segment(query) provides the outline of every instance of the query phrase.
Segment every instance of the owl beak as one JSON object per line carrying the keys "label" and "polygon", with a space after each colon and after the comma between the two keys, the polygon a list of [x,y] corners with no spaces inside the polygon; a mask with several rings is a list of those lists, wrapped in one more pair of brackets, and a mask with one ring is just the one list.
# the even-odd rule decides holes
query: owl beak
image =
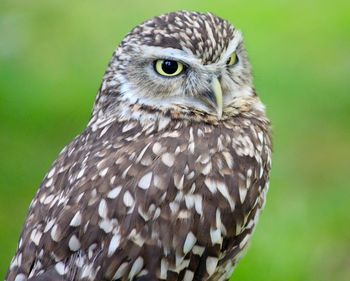
{"label": "owl beak", "polygon": [[217,77],[214,77],[211,84],[215,99],[217,115],[218,119],[221,119],[223,111],[223,99],[222,88],[220,83]]}

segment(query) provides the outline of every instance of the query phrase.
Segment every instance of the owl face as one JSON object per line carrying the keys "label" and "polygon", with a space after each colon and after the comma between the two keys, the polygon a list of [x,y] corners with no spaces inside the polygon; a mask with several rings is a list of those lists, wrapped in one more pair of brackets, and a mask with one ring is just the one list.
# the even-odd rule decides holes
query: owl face
{"label": "owl face", "polygon": [[114,81],[114,85],[118,85],[118,98],[125,103],[150,106],[156,108],[167,109],[175,107],[198,111],[217,116],[220,119],[229,105],[236,99],[254,95],[250,66],[244,47],[241,33],[229,23],[211,14],[207,14],[184,12],[178,12],[157,17],[137,27],[129,33],[115,53],[105,77],[106,87]]}

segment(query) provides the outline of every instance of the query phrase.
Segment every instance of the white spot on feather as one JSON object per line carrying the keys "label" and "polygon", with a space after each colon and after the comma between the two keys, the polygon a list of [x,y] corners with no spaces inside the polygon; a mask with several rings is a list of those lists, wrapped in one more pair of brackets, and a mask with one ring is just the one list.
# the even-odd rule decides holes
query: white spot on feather
{"label": "white spot on feather", "polygon": [[191,127],[190,126],[189,133],[189,140],[187,141],[192,142],[194,141],[193,131],[193,128]]}
{"label": "white spot on feather", "polygon": [[207,177],[204,182],[205,184],[208,188],[211,193],[213,193],[213,194],[217,192],[217,188],[216,181],[208,177]]}
{"label": "white spot on feather", "polygon": [[195,144],[196,143],[192,142],[190,144],[189,142],[188,149],[192,154],[194,154],[195,150]]}
{"label": "white spot on feather", "polygon": [[101,218],[107,218],[108,209],[107,208],[107,204],[105,200],[106,199],[102,199],[100,202],[98,209],[98,213]]}
{"label": "white spot on feather", "polygon": [[127,190],[124,194],[123,199],[123,203],[124,201],[125,206],[130,207],[134,205],[134,199],[130,192],[128,191]]}
{"label": "white spot on feather", "polygon": [[60,262],[55,265],[55,269],[59,275],[63,275],[67,273],[68,270],[67,269],[65,266],[66,265],[62,262]]}
{"label": "white spot on feather", "polygon": [[205,248],[201,246],[195,245],[192,249],[193,254],[197,255],[202,256],[202,255],[204,252]]}
{"label": "white spot on feather", "polygon": [[187,209],[189,209],[193,208],[194,204],[194,195],[190,194],[187,194],[183,197],[185,197],[185,202]]}
{"label": "white spot on feather", "polygon": [[107,194],[107,197],[110,199],[115,199],[119,194],[122,188],[122,186],[118,186],[114,188]]}
{"label": "white spot on feather", "polygon": [[131,268],[129,273],[128,278],[131,280],[140,272],[143,266],[144,262],[144,261],[142,257],[138,257],[133,264]]}
{"label": "white spot on feather", "polygon": [[115,233],[111,240],[108,248],[108,257],[111,257],[115,252],[118,247],[119,247],[120,243],[120,238],[121,238],[120,234],[117,233],[116,235]]}
{"label": "white spot on feather", "polygon": [[195,244],[197,240],[197,239],[192,232],[189,232],[186,237],[184,244],[183,249],[184,254],[187,254],[190,250],[191,252],[191,250]]}
{"label": "white spot on feather", "polygon": [[210,235],[211,239],[213,245],[218,244],[220,244],[220,246],[222,242],[222,238],[220,229],[212,229],[211,227],[210,231]]}
{"label": "white spot on feather", "polygon": [[232,198],[229,192],[225,183],[221,182],[217,182],[217,188],[219,191],[228,202],[230,206],[232,211],[233,211],[235,207],[235,203]]}
{"label": "white spot on feather", "polygon": [[239,245],[239,246],[242,250],[246,245],[249,240],[250,236],[248,233],[243,239]]}
{"label": "white spot on feather", "polygon": [[85,171],[85,168],[82,168],[77,175],[77,179],[80,179],[83,175]]}
{"label": "white spot on feather", "polygon": [[128,131],[132,129],[136,126],[136,123],[132,122],[129,123],[124,126],[123,127],[122,131],[123,133]]}
{"label": "white spot on feather", "polygon": [[17,263],[19,267],[22,265],[22,253],[20,253],[17,257]]}
{"label": "white spot on feather", "polygon": [[110,127],[111,126],[107,126],[105,127],[104,127],[102,131],[100,133],[99,138],[103,136],[108,130]]}
{"label": "white spot on feather", "polygon": [[121,264],[115,273],[112,279],[112,280],[116,280],[122,278],[120,277],[124,276],[127,270],[129,263],[125,262]]}
{"label": "white spot on feather", "polygon": [[160,276],[160,279],[166,280],[167,279],[168,263],[164,258],[162,259],[161,260]]}
{"label": "white spot on feather", "polygon": [[75,227],[80,226],[82,218],[80,211],[78,211],[74,216],[71,221],[70,223],[70,227],[71,226]]}
{"label": "white spot on feather", "polygon": [[178,219],[186,219],[190,218],[191,214],[188,210],[181,210],[178,214]]}
{"label": "white spot on feather", "polygon": [[204,175],[207,175],[211,172],[212,168],[212,163],[210,162],[206,164],[204,168],[203,168],[201,173]]}
{"label": "white spot on feather", "polygon": [[91,259],[92,259],[92,258],[94,254],[95,249],[97,248],[97,244],[95,243],[94,243],[90,245],[88,249],[88,258]]}
{"label": "white spot on feather", "polygon": [[172,214],[176,214],[178,212],[179,208],[179,204],[176,202],[170,202],[169,205],[170,211],[171,209]]}
{"label": "white spot on feather", "polygon": [[184,281],[192,281],[194,276],[194,272],[190,270],[186,270],[183,280]]}
{"label": "white spot on feather", "polygon": [[54,198],[54,195],[50,195],[46,197],[43,203],[45,205],[50,204]]}
{"label": "white spot on feather", "polygon": [[54,169],[53,167],[49,173],[48,173],[47,177],[50,178],[53,176],[56,170],[55,166]]}
{"label": "white spot on feather", "polygon": [[138,186],[142,189],[148,189],[150,186],[151,181],[152,177],[152,172],[150,172],[148,173],[141,178],[138,184]]}
{"label": "white spot on feather", "polygon": [[38,230],[35,228],[31,233],[30,239],[31,239],[36,246],[38,246],[40,242],[40,240],[42,236],[42,232]]}
{"label": "white spot on feather", "polygon": [[105,168],[101,171],[100,171],[99,175],[102,177],[104,177],[107,173],[109,169],[107,166],[106,168]]}
{"label": "white spot on feather", "polygon": [[81,245],[79,239],[74,235],[73,234],[69,241],[68,245],[69,245],[70,250],[74,252],[79,250]]}
{"label": "white spot on feather", "polygon": [[130,165],[124,170],[122,174],[122,178],[125,179],[129,171],[132,166],[132,164]]}
{"label": "white spot on feather", "polygon": [[161,154],[163,150],[162,146],[159,142],[155,142],[153,145],[152,150],[154,154],[159,155]]}
{"label": "white spot on feather", "polygon": [[174,163],[175,159],[173,154],[169,153],[164,153],[161,157],[162,162],[167,166],[170,167],[172,167]]}
{"label": "white spot on feather", "polygon": [[162,130],[167,127],[170,122],[170,118],[162,118],[159,120],[158,129],[159,131]]}
{"label": "white spot on feather", "polygon": [[262,131],[258,132],[257,136],[258,134],[258,138],[261,144],[265,143],[264,142],[264,136]]}
{"label": "white spot on feather", "polygon": [[214,257],[208,257],[206,260],[206,269],[209,276],[213,275],[216,269],[218,261],[218,259]]}
{"label": "white spot on feather", "polygon": [[241,203],[243,203],[245,200],[247,193],[248,189],[244,186],[239,186],[239,194]]}
{"label": "white spot on feather", "polygon": [[143,149],[138,156],[136,160],[137,163],[140,162],[146,151],[150,145],[152,143],[150,143],[146,145]]}
{"label": "white spot on feather", "polygon": [[116,177],[117,176],[113,176],[110,180],[110,184],[113,185],[115,183]]}
{"label": "white spot on feather", "polygon": [[153,220],[155,220],[159,217],[161,212],[160,208],[157,208],[154,213]]}
{"label": "white spot on feather", "polygon": [[106,233],[110,233],[113,229],[114,225],[113,224],[113,220],[105,219],[104,219],[99,222],[99,227]]}
{"label": "white spot on feather", "polygon": [[186,177],[189,181],[190,180],[195,176],[195,172],[193,171],[189,173]]}
{"label": "white spot on feather", "polygon": [[56,223],[51,230],[51,234],[50,232],[52,240],[56,242],[59,242],[60,238],[59,236],[58,227]]}
{"label": "white spot on feather", "polygon": [[18,274],[15,279],[14,281],[26,281],[27,279],[24,274]]}
{"label": "white spot on feather", "polygon": [[51,177],[47,182],[45,186],[48,187],[50,187],[53,182],[53,180]]}
{"label": "white spot on feather", "polygon": [[222,153],[227,164],[230,169],[234,168],[233,167],[234,162],[231,153],[230,153],[226,151]]}
{"label": "white spot on feather", "polygon": [[94,280],[95,279],[96,271],[94,272],[93,268],[94,264],[92,262],[91,264],[85,265],[84,266],[80,277],[82,278],[80,279],[89,278],[90,280]]}
{"label": "white spot on feather", "polygon": [[218,151],[223,151],[224,150],[224,146],[222,142],[222,138],[221,140],[222,135],[220,135],[219,139],[218,137],[217,145]]}
{"label": "white spot on feather", "polygon": [[195,208],[196,212],[200,215],[203,215],[202,197],[201,195],[195,195],[194,200]]}
{"label": "white spot on feather", "polygon": [[174,185],[175,185],[177,189],[182,190],[183,188],[184,179],[184,175],[183,174],[180,178],[180,175],[176,174],[174,176]]}
{"label": "white spot on feather", "polygon": [[57,219],[53,219],[51,220],[47,223],[45,227],[44,232],[45,233],[51,229],[54,224],[56,220]]}

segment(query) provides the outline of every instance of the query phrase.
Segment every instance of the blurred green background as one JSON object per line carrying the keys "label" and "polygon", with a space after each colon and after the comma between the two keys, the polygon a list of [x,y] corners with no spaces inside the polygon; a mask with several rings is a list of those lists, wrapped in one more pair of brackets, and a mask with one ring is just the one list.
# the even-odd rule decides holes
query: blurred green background
{"label": "blurred green background", "polygon": [[101,78],[114,49],[128,31],[146,19],[165,12],[182,9],[213,12],[229,20],[244,32],[247,46],[254,69],[256,87],[267,108],[274,127],[274,158],[268,202],[248,253],[236,270],[233,280],[248,281],[350,280],[350,187],[349,183],[350,147],[350,2],[337,0],[329,1],[304,0],[284,1],[212,1],[206,0],[158,1],[33,1],[1,0],[0,5],[0,267],[0,277],[4,276],[15,249],[28,206],[49,166],[63,147],[86,126]]}

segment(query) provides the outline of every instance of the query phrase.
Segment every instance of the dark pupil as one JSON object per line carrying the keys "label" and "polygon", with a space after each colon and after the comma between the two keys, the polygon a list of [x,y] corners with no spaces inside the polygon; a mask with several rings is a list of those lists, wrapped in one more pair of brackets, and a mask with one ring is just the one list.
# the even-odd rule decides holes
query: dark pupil
{"label": "dark pupil", "polygon": [[169,74],[173,74],[177,71],[178,67],[178,63],[175,61],[168,60],[164,60],[164,61],[162,65],[162,69],[165,73]]}

